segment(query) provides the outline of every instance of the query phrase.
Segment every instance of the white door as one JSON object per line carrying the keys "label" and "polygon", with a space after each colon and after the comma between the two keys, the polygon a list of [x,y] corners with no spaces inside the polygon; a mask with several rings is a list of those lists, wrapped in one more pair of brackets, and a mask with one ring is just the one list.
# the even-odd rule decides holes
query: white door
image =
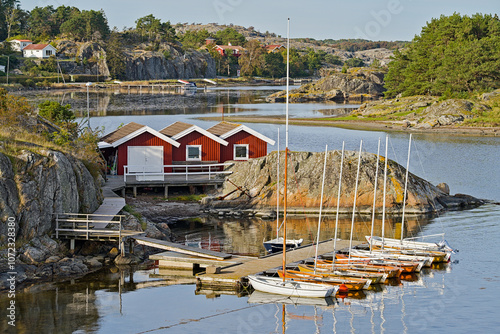
{"label": "white door", "polygon": [[140,181],[159,180],[163,180],[163,159],[163,146],[128,146],[128,160],[129,172],[134,173],[145,173],[141,175],[137,175],[137,180]]}

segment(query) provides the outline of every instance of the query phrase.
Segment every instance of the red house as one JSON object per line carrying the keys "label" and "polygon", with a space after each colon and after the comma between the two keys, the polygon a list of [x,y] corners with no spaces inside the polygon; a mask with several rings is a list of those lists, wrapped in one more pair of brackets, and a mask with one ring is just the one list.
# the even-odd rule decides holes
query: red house
{"label": "red house", "polygon": [[274,45],[265,45],[264,47],[268,53],[276,53],[281,51],[281,49],[286,49],[285,46],[278,44]]}
{"label": "red house", "polygon": [[220,123],[208,129],[207,131],[215,135],[228,142],[228,146],[221,146],[220,159],[221,163],[230,160],[248,160],[248,159],[261,157],[267,155],[267,144],[274,145],[275,141],[244,125],[226,122],[220,122]]}
{"label": "red house", "polygon": [[192,163],[196,164],[207,163],[218,163],[220,158],[221,147],[228,146],[228,142],[221,138],[195,125],[182,122],[176,122],[158,132],[169,137],[179,143],[180,143],[180,147],[174,147],[172,155],[173,164],[181,164]]}
{"label": "red house", "polygon": [[227,56],[231,55],[235,57],[240,57],[242,53],[245,49],[243,47],[239,46],[232,46],[230,42],[228,45],[216,45],[216,50],[223,56]]}
{"label": "red house", "polygon": [[170,138],[147,126],[131,122],[101,138],[101,142],[99,142],[99,147],[103,153],[112,174],[124,175],[125,166],[128,166],[128,172],[164,173],[163,165],[172,165],[172,154],[173,148],[178,148],[181,144]]}

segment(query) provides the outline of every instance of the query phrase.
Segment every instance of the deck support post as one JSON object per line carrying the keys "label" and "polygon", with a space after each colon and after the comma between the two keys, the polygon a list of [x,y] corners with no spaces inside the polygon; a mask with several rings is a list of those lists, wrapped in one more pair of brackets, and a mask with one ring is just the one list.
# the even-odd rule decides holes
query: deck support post
{"label": "deck support post", "polygon": [[165,185],[164,190],[164,196],[166,200],[168,197],[168,185]]}
{"label": "deck support post", "polygon": [[120,197],[125,198],[126,189],[124,186],[121,190],[121,194],[122,196]]}
{"label": "deck support post", "polygon": [[129,238],[129,252],[130,254],[134,254],[134,242],[132,238]]}
{"label": "deck support post", "polygon": [[121,255],[123,258],[125,255],[125,251],[123,238],[120,242],[120,246],[118,247],[120,247]]}
{"label": "deck support post", "polygon": [[75,248],[75,239],[70,239],[70,250],[74,250]]}
{"label": "deck support post", "polygon": [[133,188],[133,197],[136,198],[137,196],[137,188],[135,185]]}
{"label": "deck support post", "polygon": [[190,194],[194,195],[196,192],[196,187],[194,186],[189,186],[189,188]]}

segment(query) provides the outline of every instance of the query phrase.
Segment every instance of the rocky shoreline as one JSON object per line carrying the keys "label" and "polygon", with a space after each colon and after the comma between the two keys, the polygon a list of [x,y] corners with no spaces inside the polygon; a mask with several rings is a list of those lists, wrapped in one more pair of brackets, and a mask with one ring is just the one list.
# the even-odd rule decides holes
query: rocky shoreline
{"label": "rocky shoreline", "polygon": [[[314,102],[325,102],[329,101],[338,102],[351,102],[378,99],[382,97],[385,90],[383,83],[385,73],[368,69],[362,69],[358,68],[349,71],[349,73],[335,73],[326,77],[322,78],[315,82],[306,84],[289,92],[289,102],[293,103]],[[281,91],[267,96],[266,101],[272,103],[281,102],[285,102],[286,98],[286,91]]]}

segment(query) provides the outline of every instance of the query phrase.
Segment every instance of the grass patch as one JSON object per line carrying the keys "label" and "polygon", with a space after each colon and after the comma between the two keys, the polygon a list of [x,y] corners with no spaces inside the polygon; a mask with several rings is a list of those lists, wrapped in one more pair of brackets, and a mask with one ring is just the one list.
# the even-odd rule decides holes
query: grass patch
{"label": "grass patch", "polygon": [[195,195],[189,194],[191,195],[181,195],[167,198],[171,201],[192,202],[198,202],[203,198],[207,196],[204,194],[199,195]]}
{"label": "grass patch", "polygon": [[[131,206],[127,204],[122,208],[122,210],[127,212],[135,217],[141,224],[141,226],[146,225],[146,223],[143,218],[141,214],[138,212]],[[143,230],[145,229],[143,226]]]}

